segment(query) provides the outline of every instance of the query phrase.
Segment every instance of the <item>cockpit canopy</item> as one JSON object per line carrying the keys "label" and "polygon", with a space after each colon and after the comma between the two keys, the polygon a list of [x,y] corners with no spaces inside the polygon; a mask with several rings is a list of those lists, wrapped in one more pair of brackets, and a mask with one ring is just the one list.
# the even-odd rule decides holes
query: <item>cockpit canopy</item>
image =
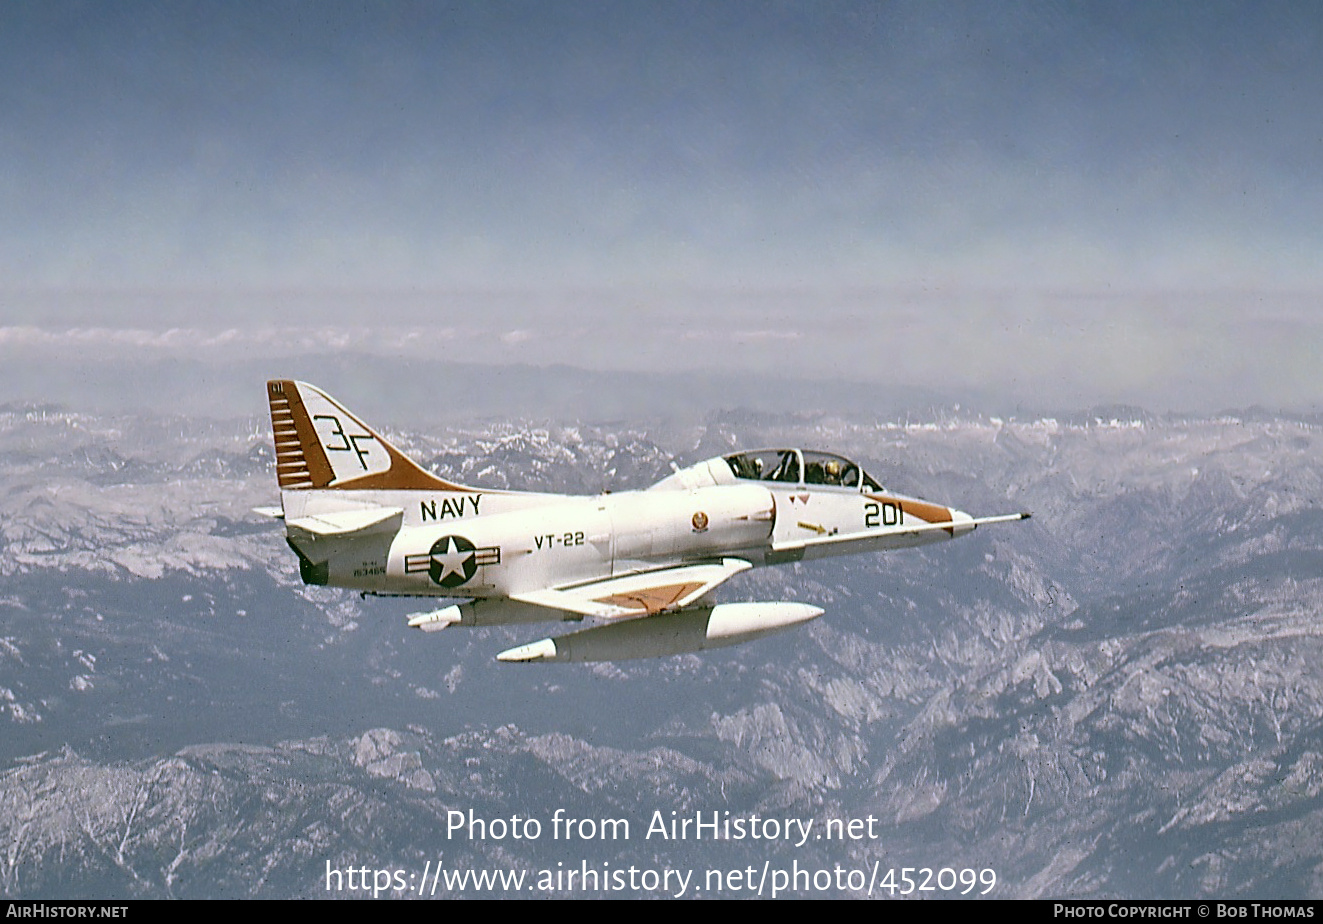
{"label": "cockpit canopy", "polygon": [[724,457],[734,475],[741,479],[800,485],[837,487],[862,491],[883,491],[882,487],[855,463],[841,456],[824,452],[794,449],[765,449],[732,454]]}

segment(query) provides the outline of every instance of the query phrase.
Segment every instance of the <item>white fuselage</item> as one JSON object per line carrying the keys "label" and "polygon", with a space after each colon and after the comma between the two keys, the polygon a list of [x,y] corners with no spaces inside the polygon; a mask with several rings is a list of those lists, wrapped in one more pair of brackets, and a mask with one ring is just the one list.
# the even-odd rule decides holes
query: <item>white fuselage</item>
{"label": "white fuselage", "polygon": [[375,593],[481,598],[492,598],[630,574],[663,566],[734,556],[761,565],[861,551],[857,542],[848,547],[823,546],[778,553],[776,546],[797,539],[879,528],[877,540],[864,540],[877,549],[911,546],[948,538],[947,530],[915,535],[885,535],[884,527],[898,526],[915,500],[892,497],[883,498],[853,489],[742,480],[727,476],[722,465],[705,462],[680,471],[649,489],[585,497],[493,491],[358,491],[350,498],[336,491],[284,491],[286,520],[363,508],[397,508],[403,513],[379,532],[345,538],[290,535],[299,552],[327,567],[319,582]]}
{"label": "white fuselage", "polygon": [[[769,491],[757,485],[713,486],[683,493],[637,491],[586,497],[494,493],[372,492],[361,501],[404,509],[403,523],[396,532],[350,539],[316,538],[316,549],[301,548],[308,557],[329,562],[326,584],[384,593],[476,597],[498,597],[542,588],[626,574],[668,563],[707,559],[742,552],[760,559],[767,550],[773,525],[773,502]],[[469,574],[446,566],[445,554],[464,548],[478,549]],[[341,507],[339,497],[324,500]]]}

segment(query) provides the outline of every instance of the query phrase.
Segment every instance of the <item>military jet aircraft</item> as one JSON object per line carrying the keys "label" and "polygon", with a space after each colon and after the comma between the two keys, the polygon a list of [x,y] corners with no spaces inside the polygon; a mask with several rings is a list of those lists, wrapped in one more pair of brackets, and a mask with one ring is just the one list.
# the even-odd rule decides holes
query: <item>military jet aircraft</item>
{"label": "military jet aircraft", "polygon": [[496,656],[503,661],[594,661],[663,656],[741,643],[809,621],[824,612],[816,606],[792,602],[712,603],[707,598],[722,582],[752,567],[914,546],[964,535],[981,525],[1024,519],[1029,513],[974,518],[962,511],[887,491],[855,462],[831,453],[789,447],[737,452],[677,470],[648,489],[584,497],[485,489],[453,483],[423,470],[327,394],[303,382],[272,380],[267,386],[282,506],[259,511],[282,519],[304,583],[352,588],[367,594],[459,598],[465,601],[412,616],[408,625],[430,632],[448,628],[591,618],[600,626],[511,648]]}

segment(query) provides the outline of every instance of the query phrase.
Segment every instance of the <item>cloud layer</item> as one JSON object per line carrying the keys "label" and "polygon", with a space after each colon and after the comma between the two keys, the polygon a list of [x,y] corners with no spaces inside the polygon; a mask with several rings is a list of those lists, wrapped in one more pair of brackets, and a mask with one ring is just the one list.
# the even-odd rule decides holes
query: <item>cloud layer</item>
{"label": "cloud layer", "polygon": [[[898,376],[946,365],[945,381],[1005,385],[1009,369],[1024,369],[1040,389],[1062,374],[1098,398],[1162,384],[1157,401],[1191,400],[1208,382],[1178,395],[1172,379],[1199,378],[1222,353],[1204,342],[1248,330],[1263,349],[1300,342],[1273,321],[1286,314],[1317,343],[1309,302],[1323,287],[1323,144],[1317,134],[1323,16],[1313,4],[997,4],[396,4],[373,10],[338,4],[9,4],[0,16],[0,322],[68,338],[75,329],[244,331],[293,329],[478,330],[524,353],[582,331],[550,357],[609,369],[629,340],[684,347],[681,361],[722,360],[774,368],[793,343],[808,350],[806,366],[862,368],[890,348],[889,331],[908,331],[929,357],[892,366]],[[1315,402],[1289,348],[1262,374],[1231,372],[1246,402]]]}

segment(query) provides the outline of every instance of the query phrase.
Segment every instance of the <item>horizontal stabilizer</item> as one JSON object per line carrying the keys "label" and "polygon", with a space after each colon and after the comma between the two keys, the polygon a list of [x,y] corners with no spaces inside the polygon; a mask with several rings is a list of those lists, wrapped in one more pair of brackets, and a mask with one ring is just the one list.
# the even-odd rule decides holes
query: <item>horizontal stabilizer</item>
{"label": "horizontal stabilizer", "polygon": [[671,567],[579,585],[510,595],[515,601],[597,618],[612,619],[646,616],[688,607],[732,576],[753,566],[743,559],[726,558],[721,561]]}
{"label": "horizontal stabilizer", "polygon": [[292,531],[301,531],[320,538],[345,537],[398,529],[402,522],[403,510],[397,507],[373,507],[367,509],[343,511],[307,516],[287,521],[287,527]]}
{"label": "horizontal stabilizer", "polygon": [[270,506],[257,507],[252,508],[253,512],[260,515],[276,519],[284,519],[285,514],[282,507]]}
{"label": "horizontal stabilizer", "polygon": [[499,654],[498,660],[510,662],[611,661],[658,657],[702,651],[739,644],[790,628],[821,616],[822,608],[800,603],[777,602],[723,604],[601,626],[512,648]]}

